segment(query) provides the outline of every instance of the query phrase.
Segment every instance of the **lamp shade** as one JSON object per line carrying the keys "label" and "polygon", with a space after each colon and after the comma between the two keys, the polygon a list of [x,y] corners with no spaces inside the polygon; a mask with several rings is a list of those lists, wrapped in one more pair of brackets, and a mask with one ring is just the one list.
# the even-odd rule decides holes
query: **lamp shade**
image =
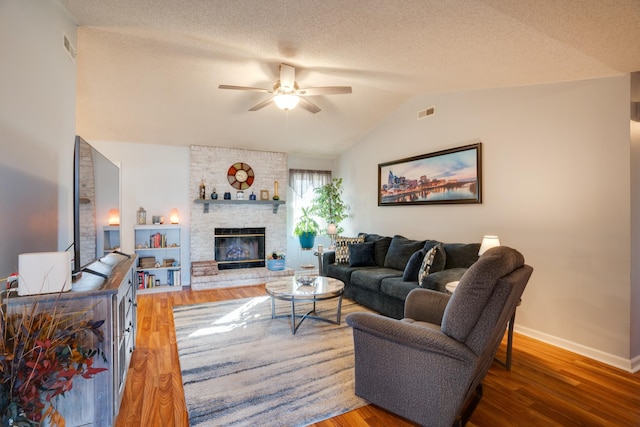
{"label": "lamp shade", "polygon": [[174,208],[172,210],[171,208],[169,219],[171,224],[178,224],[179,222],[179,213],[178,209]]}
{"label": "lamp shade", "polygon": [[488,235],[484,236],[480,247],[478,255],[481,255],[489,249],[493,248],[494,247],[500,246],[500,242],[498,236],[492,235]]}
{"label": "lamp shade", "polygon": [[330,235],[336,235],[337,233],[337,228],[335,224],[332,223],[328,225],[327,230],[327,234]]}
{"label": "lamp shade", "polygon": [[108,224],[111,226],[119,225],[120,224],[119,211],[118,209],[110,209],[108,213]]}
{"label": "lamp shade", "polygon": [[298,105],[299,101],[298,96],[285,94],[281,94],[274,97],[274,101],[279,108],[283,110],[290,110],[294,108]]}

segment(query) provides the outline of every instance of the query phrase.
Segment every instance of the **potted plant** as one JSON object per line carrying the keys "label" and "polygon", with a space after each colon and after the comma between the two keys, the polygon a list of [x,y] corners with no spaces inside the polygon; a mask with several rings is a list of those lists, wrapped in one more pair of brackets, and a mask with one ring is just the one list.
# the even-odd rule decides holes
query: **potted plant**
{"label": "potted plant", "polygon": [[314,190],[316,194],[312,204],[312,213],[325,221],[327,225],[332,224],[336,226],[336,233],[339,234],[343,232],[343,228],[339,224],[348,217],[348,211],[349,207],[344,202],[341,197],[343,189],[342,186],[342,178],[336,178],[334,177],[331,182]]}
{"label": "potted plant", "polygon": [[313,248],[315,238],[319,231],[319,226],[315,219],[312,216],[311,208],[306,208],[302,207],[302,216],[298,220],[295,226],[294,234],[299,237],[300,244],[303,249],[309,249]]}

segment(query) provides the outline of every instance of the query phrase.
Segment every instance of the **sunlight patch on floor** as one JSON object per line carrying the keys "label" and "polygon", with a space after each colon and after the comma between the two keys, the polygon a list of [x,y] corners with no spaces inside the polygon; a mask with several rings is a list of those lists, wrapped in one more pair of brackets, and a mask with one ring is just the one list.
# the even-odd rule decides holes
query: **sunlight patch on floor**
{"label": "sunlight patch on floor", "polygon": [[198,337],[229,332],[237,328],[245,327],[248,319],[254,319],[260,317],[260,314],[256,313],[251,313],[252,308],[262,303],[271,297],[267,296],[262,296],[253,298],[245,304],[214,322],[211,327],[203,328],[197,330],[188,336],[191,337]]}

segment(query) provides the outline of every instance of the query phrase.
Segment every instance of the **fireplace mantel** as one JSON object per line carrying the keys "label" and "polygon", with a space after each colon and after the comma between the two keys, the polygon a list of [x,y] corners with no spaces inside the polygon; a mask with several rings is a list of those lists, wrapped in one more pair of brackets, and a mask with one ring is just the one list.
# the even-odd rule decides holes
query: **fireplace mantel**
{"label": "fireplace mantel", "polygon": [[257,205],[263,205],[268,204],[273,206],[273,213],[277,214],[279,206],[286,203],[285,201],[281,200],[230,200],[220,199],[216,200],[202,199],[195,199],[194,203],[203,205],[203,213],[209,213],[209,205],[228,205],[232,204]]}

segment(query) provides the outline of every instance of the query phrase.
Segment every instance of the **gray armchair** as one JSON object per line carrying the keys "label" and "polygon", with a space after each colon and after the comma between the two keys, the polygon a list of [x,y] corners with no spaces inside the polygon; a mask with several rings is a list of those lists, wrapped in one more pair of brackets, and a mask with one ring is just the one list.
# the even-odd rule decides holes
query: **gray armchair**
{"label": "gray armchair", "polygon": [[465,425],[482,396],[482,382],[491,365],[510,319],[533,271],[518,251],[504,246],[488,250],[465,273],[453,295],[419,288],[410,292],[405,302],[405,319],[397,320],[370,313],[354,313],[347,316],[346,321],[353,329],[355,352],[355,391],[357,395],[374,404],[419,424],[427,426]]}

